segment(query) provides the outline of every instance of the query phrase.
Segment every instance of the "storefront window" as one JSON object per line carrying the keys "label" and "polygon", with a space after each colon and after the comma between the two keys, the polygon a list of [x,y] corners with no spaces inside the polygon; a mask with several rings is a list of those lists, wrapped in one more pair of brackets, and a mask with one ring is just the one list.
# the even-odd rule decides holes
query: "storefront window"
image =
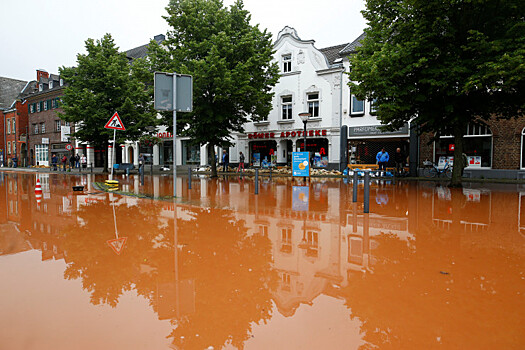
{"label": "storefront window", "polygon": [[37,163],[37,165],[47,165],[48,163],[48,146],[46,145],[35,145],[35,159]]}
{"label": "storefront window", "polygon": [[161,151],[160,154],[160,165],[166,165],[164,166],[172,165],[173,163],[173,141],[164,141],[162,145]]}
{"label": "storefront window", "polygon": [[139,155],[141,154],[144,156],[145,160],[145,164],[152,164],[153,160],[153,146],[151,145],[144,145],[140,144],[139,151]]}
{"label": "storefront window", "polygon": [[276,141],[254,141],[250,143],[250,165],[257,167],[267,167],[276,165],[277,157],[276,151],[277,147]]}
{"label": "storefront window", "polygon": [[[328,166],[328,139],[320,138],[316,139],[306,139],[306,151],[311,152],[311,158],[312,166],[319,168],[319,167],[323,168]],[[304,140],[297,140],[297,145],[301,150],[304,149]]]}
{"label": "storefront window", "polygon": [[183,140],[182,143],[182,163],[185,164],[200,164],[200,146],[198,145],[192,144],[187,140]]}
{"label": "storefront window", "polygon": [[[492,132],[488,127],[481,125],[469,124],[467,128],[467,132],[464,137],[463,146],[463,152],[467,155],[468,161],[468,167],[472,168],[481,167],[492,167]],[[452,136],[443,136],[439,141],[435,143],[435,162],[438,163],[441,158],[446,157],[451,161],[454,154],[454,140]]]}

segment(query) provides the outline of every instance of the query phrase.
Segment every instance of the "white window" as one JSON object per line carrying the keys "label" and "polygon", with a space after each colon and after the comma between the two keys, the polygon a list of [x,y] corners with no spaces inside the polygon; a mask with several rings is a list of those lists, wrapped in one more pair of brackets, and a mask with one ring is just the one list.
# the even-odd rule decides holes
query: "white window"
{"label": "white window", "polygon": [[48,100],[44,101],[44,111],[48,110],[48,101],[46,101]]}
{"label": "white window", "polygon": [[41,133],[45,133],[46,132],[45,123],[41,123],[40,126],[41,124]]}
{"label": "white window", "polygon": [[55,120],[55,130],[56,132],[60,132],[61,130],[61,121],[59,120]]}
{"label": "white window", "polygon": [[12,133],[15,134],[16,132],[16,120],[14,117],[12,120]]}
{"label": "white window", "polygon": [[39,128],[38,124],[33,124],[33,126],[34,134],[38,134],[39,132]]}
{"label": "white window", "polygon": [[52,89],[53,87],[53,80],[50,80],[49,83],[49,89]]}
{"label": "white window", "polygon": [[63,80],[61,77],[60,82],[60,86],[63,86]]}
{"label": "white window", "polygon": [[310,113],[311,117],[319,117],[319,93],[311,93],[307,95],[308,111]]}
{"label": "white window", "polygon": [[29,111],[30,113],[34,113],[35,111],[34,104],[30,104],[29,107]]}
{"label": "white window", "polygon": [[282,55],[283,68],[283,72],[291,72],[292,54]]}
{"label": "white window", "polygon": [[70,126],[70,122],[64,122],[64,126],[68,126],[69,127]]}
{"label": "white window", "polygon": [[37,112],[40,112],[41,110],[41,102],[38,102],[37,105]]}
{"label": "white window", "polygon": [[282,114],[282,119],[285,120],[291,120],[292,118],[292,96],[283,96],[282,98],[281,96]]}
{"label": "white window", "polygon": [[11,132],[11,126],[10,119],[8,119],[7,122],[7,134],[10,134]]}
{"label": "white window", "polygon": [[363,115],[364,113],[364,101],[362,100],[358,100],[355,95],[351,95],[351,115]]}
{"label": "white window", "polygon": [[47,145],[35,145],[35,157],[36,161],[40,164],[49,162],[48,161],[48,149]]}
{"label": "white window", "polygon": [[41,82],[39,85],[39,91],[43,91],[43,85]]}
{"label": "white window", "polygon": [[8,150],[8,154],[11,154],[11,142],[9,141],[7,142]]}
{"label": "white window", "polygon": [[370,101],[370,114],[375,114],[377,111],[377,99],[374,99]]}

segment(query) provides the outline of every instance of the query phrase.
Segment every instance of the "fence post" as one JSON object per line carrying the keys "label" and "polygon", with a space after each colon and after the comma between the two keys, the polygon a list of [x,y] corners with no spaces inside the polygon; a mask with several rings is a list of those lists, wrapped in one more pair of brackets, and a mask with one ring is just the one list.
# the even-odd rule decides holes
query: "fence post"
{"label": "fence post", "polygon": [[370,180],[370,172],[369,170],[365,170],[364,183],[364,213],[369,213],[369,198]]}
{"label": "fence post", "polygon": [[353,181],[353,201],[354,203],[357,202],[358,192],[357,194],[358,188],[358,172],[354,170]]}
{"label": "fence post", "polygon": [[192,189],[192,172],[191,165],[188,169],[188,188],[191,189]]}
{"label": "fence post", "polygon": [[259,185],[258,187],[259,175],[259,169],[257,169],[259,168],[255,169],[255,194],[258,195],[259,189],[258,190]]}

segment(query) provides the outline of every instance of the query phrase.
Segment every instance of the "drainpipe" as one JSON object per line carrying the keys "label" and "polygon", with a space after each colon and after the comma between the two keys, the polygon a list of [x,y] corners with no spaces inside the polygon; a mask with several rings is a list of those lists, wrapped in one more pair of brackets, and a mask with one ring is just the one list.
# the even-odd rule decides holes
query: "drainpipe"
{"label": "drainpipe", "polygon": [[2,162],[2,166],[5,166],[6,152],[7,141],[6,140],[6,124],[5,113],[3,113],[3,121],[4,133],[3,131],[4,139],[3,153]]}

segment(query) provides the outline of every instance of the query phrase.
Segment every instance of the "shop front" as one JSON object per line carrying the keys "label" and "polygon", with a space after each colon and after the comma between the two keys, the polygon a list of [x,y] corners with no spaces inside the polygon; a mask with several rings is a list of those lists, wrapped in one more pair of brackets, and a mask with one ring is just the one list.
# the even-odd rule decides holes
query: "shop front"
{"label": "shop front", "polygon": [[384,148],[386,152],[391,156],[387,166],[391,167],[395,166],[393,157],[398,147],[407,158],[409,154],[409,132],[408,123],[400,129],[392,132],[386,131],[382,131],[379,126],[367,126],[349,127],[348,138],[348,146],[349,154],[348,164],[377,164],[376,155]]}
{"label": "shop front", "polygon": [[[304,140],[305,132],[302,130],[289,130],[287,131],[272,131],[261,133],[260,132],[248,133],[249,157],[249,162],[251,166],[258,167],[264,167],[280,165],[291,165],[291,152],[304,151]],[[329,160],[331,149],[330,137],[327,129],[319,129],[315,130],[306,130],[306,151],[311,152],[311,156],[312,166],[318,168],[328,168],[330,164]]]}

